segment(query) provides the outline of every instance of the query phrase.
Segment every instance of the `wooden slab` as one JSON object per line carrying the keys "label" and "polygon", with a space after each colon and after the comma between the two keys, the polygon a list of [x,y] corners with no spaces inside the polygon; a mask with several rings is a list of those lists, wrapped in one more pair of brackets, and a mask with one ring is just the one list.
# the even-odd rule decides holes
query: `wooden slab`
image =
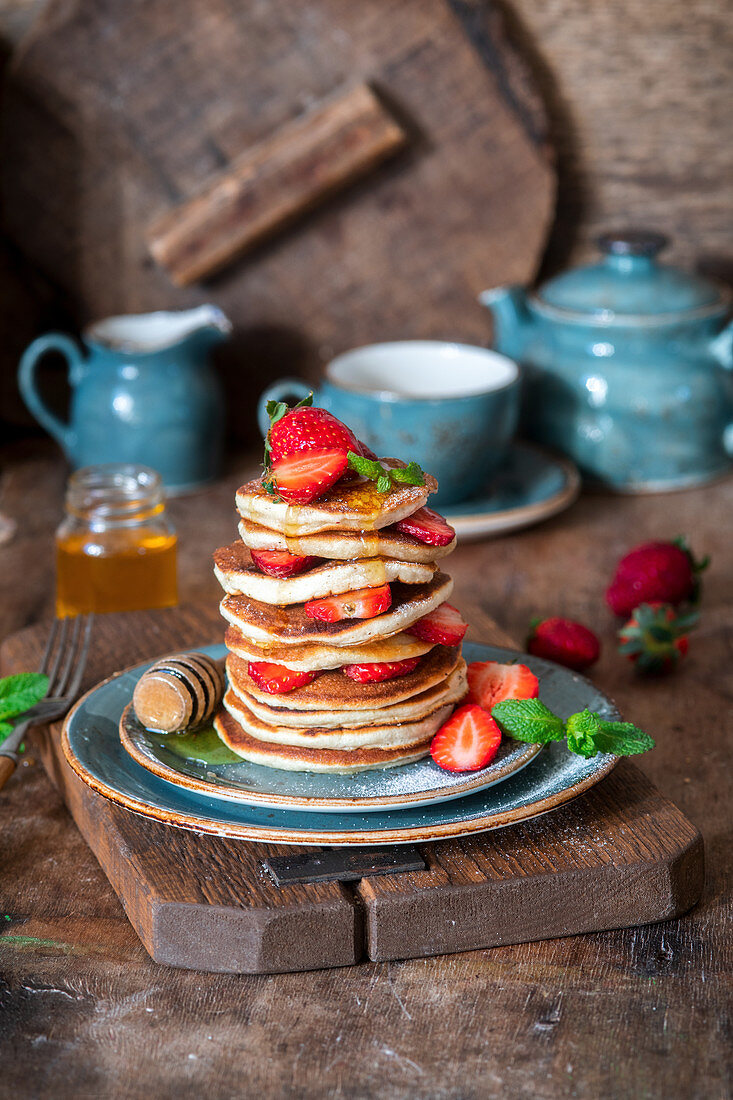
{"label": "wooden slab", "polygon": [[[95,794],[78,779],[62,758],[58,727],[36,732],[45,766],[125,908],[125,912],[152,958],[167,965],[232,973],[269,973],[348,965],[362,958],[381,960],[441,954],[663,920],[682,914],[698,900],[703,884],[703,844],[697,829],[631,764],[623,761],[603,783],[556,813],[511,828],[469,838],[419,846],[428,869],[367,877],[356,883],[318,882],[277,887],[263,865],[268,858],[305,849],[233,841],[174,829],[123,810]],[[215,609],[186,608],[99,617],[87,679],[89,685],[129,664],[175,648],[189,648],[220,640],[221,626]],[[8,639],[0,654],[4,673],[36,667],[48,629],[39,624]],[[508,640],[495,627],[485,640],[504,645]]]}
{"label": "wooden slab", "polygon": [[[365,342],[413,337],[455,338],[484,344],[490,335],[490,316],[476,301],[480,290],[502,283],[531,281],[537,270],[554,214],[556,175],[546,113],[530,68],[508,37],[500,9],[488,0],[364,0],[293,0],[287,5],[211,0],[148,0],[143,4],[76,4],[50,0],[14,60],[3,98],[2,152],[5,223],[9,239],[68,301],[75,326],[111,314],[184,307],[212,298],[233,319],[236,334],[220,356],[230,396],[242,411],[231,425],[238,437],[256,436],[251,398],[276,376],[302,374],[314,379],[331,355]],[[359,157],[407,133],[405,148],[308,212],[228,265],[208,284],[179,288],[151,257],[147,239],[152,223],[167,227],[165,251],[180,281],[202,277],[223,254],[208,245],[222,240],[221,225],[208,225],[212,237],[196,243],[196,263],[190,266],[171,235],[189,229],[201,199],[224,178],[240,185],[239,167],[257,148],[273,166],[273,144],[315,108],[354,85],[373,86],[386,111],[370,101],[367,113],[371,135]],[[287,206],[300,209],[304,191],[290,180]],[[303,158],[300,168],[322,172],[324,161]],[[171,224],[182,209],[188,228]]]}

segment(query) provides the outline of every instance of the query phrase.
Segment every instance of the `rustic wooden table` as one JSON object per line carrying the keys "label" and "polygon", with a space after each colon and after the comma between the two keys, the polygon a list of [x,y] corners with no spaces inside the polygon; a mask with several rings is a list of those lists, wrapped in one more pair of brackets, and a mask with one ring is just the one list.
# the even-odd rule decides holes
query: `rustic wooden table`
{"label": "rustic wooden table", "polygon": [[[3,1055],[2,1095],[44,1097],[293,1096],[687,1098],[730,1097],[731,929],[725,913],[730,890],[730,712],[733,635],[733,479],[694,492],[641,498],[586,494],[569,512],[542,526],[498,540],[459,547],[450,563],[456,582],[455,601],[469,617],[476,640],[488,615],[520,639],[532,614],[567,614],[597,628],[605,649],[593,676],[631,718],[657,736],[657,749],[641,762],[649,777],[702,829],[707,853],[707,886],[698,908],[680,920],[642,928],[420,960],[270,977],[224,976],[166,969],[152,963],[32,751],[0,797],[3,827],[0,836],[0,1033]],[[603,602],[603,589],[617,556],[639,540],[688,533],[697,552],[711,554],[702,621],[685,665],[674,678],[638,681],[613,650],[614,623]],[[52,533],[60,516],[65,467],[52,450],[33,443],[2,454],[0,510],[18,519],[18,534],[0,550],[0,638],[53,611]],[[180,533],[181,599],[217,601],[217,588],[209,566],[211,550],[234,536],[232,501],[243,467],[207,491],[170,503]]]}

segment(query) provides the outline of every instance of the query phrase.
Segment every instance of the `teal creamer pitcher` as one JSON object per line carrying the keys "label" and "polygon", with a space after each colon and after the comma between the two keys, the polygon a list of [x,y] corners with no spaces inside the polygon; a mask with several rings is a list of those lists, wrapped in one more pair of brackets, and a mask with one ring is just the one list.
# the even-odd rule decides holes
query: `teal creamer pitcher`
{"label": "teal creamer pitcher", "polygon": [[[74,339],[61,333],[50,333],[35,340],[21,357],[18,380],[23,399],[35,418],[57,439],[74,468],[112,462],[149,466],[158,471],[168,491],[183,492],[208,482],[217,476],[223,433],[223,402],[219,382],[209,363],[209,349],[229,335],[232,326],[221,310],[209,304],[191,310],[112,317],[89,326],[82,335],[84,353]],[[35,370],[40,358],[49,351],[60,352],[68,361],[68,378],[72,390],[69,422],[65,423],[50,411],[36,387]]]}

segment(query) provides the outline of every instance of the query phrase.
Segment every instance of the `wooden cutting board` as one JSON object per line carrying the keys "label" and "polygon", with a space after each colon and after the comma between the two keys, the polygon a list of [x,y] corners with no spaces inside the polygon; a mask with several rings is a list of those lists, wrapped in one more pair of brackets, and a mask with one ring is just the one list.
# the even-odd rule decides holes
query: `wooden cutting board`
{"label": "wooden cutting board", "polygon": [[249,400],[276,376],[304,374],[312,378],[332,355],[361,343],[411,337],[455,338],[484,344],[490,336],[490,316],[475,300],[482,288],[533,280],[554,215],[556,177],[547,116],[529,67],[508,38],[500,10],[488,0],[292,0],[287,4],[216,0],[130,0],[120,5],[50,0],[13,62],[4,94],[2,144],[5,223],[12,243],[47,277],[70,307],[72,325],[112,314],[184,307],[212,298],[233,319],[236,334],[221,358],[231,398],[242,401],[233,427],[242,435],[255,424]]}
{"label": "wooden cutting board", "polygon": [[[292,855],[296,863],[309,853],[324,862],[332,857],[317,850],[222,839],[168,827],[116,807],[86,787],[67,766],[59,747],[59,726],[36,733],[46,769],[63,794],[71,814],[111,882],[146,949],[156,961],[170,965],[221,972],[272,973],[353,964],[364,958],[379,960],[426,956],[648,923],[677,917],[698,901],[703,885],[703,843],[697,829],[627,760],[595,788],[559,810],[523,824],[473,837],[422,845],[413,853],[425,868],[395,873],[366,873],[355,881],[353,864],[342,874],[348,881],[309,881],[277,886],[265,866],[271,860]],[[183,609],[99,617],[86,679],[87,687],[125,666],[177,648],[189,648],[222,640],[221,622],[213,608]],[[48,628],[40,624],[9,638],[0,652],[3,673],[37,667]],[[509,640],[495,627],[481,640],[505,646]],[[357,859],[373,859],[366,849]]]}

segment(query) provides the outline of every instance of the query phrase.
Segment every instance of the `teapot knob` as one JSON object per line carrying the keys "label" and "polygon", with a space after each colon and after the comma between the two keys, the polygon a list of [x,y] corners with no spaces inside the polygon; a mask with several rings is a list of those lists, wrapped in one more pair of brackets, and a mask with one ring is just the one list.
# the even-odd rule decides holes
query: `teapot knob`
{"label": "teapot knob", "polygon": [[605,232],[596,239],[596,244],[602,252],[608,255],[654,257],[669,244],[669,238],[660,233],[643,230],[630,229],[614,232]]}

